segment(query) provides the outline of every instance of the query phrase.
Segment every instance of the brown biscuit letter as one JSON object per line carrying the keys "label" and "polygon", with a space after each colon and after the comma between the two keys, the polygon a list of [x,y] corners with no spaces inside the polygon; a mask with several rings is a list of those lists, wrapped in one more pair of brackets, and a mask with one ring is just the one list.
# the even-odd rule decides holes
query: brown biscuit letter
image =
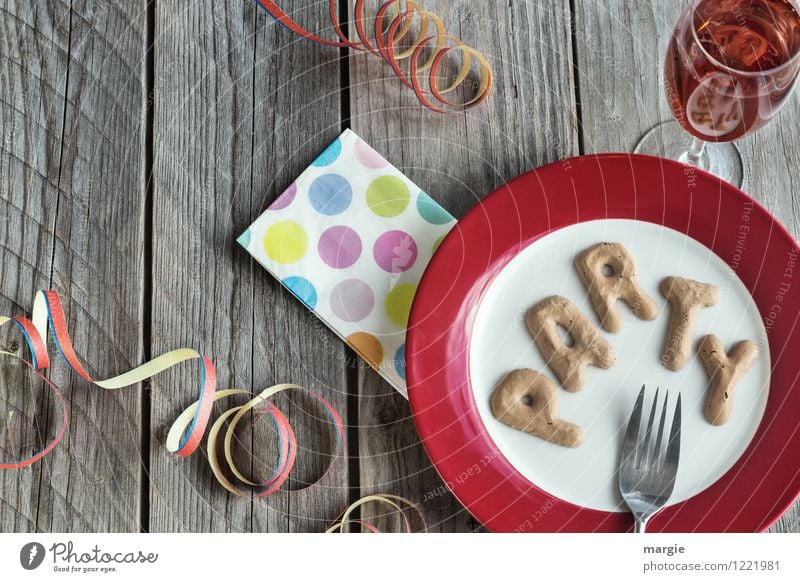
{"label": "brown biscuit letter", "polygon": [[668,369],[675,371],[680,370],[690,358],[692,349],[692,340],[691,336],[695,318],[697,313],[701,309],[715,305],[719,298],[719,290],[716,286],[678,277],[667,277],[661,282],[660,289],[663,295],[670,303],[672,311],[666,340],[661,360],[663,365]]}
{"label": "brown biscuit letter", "polygon": [[[558,378],[564,388],[571,392],[579,391],[583,384],[585,367],[591,365],[606,369],[612,367],[617,358],[613,349],[605,339],[601,337],[599,331],[590,320],[585,317],[573,303],[563,297],[553,296],[540,302],[528,310],[526,317],[526,324],[547,364]],[[573,340],[571,345],[567,344],[558,333],[557,326],[562,326]]]}
{"label": "brown biscuit letter", "polygon": [[576,257],[575,263],[578,274],[586,288],[602,326],[607,332],[616,333],[622,329],[623,321],[616,302],[621,299],[628,305],[636,316],[644,320],[652,320],[657,317],[659,309],[655,302],[642,290],[637,281],[637,275],[634,260],[626,248],[620,243],[603,242],[586,249]]}
{"label": "brown biscuit letter", "polygon": [[577,447],[583,442],[583,433],[580,427],[556,417],[557,389],[551,380],[536,371],[528,369],[520,369],[508,373],[492,394],[490,405],[493,415],[501,422],[511,427],[542,438],[555,444],[567,447]]}
{"label": "brown biscuit letter", "polygon": [[698,347],[699,355],[711,382],[704,413],[705,417],[710,424],[717,426],[725,424],[731,416],[733,397],[737,384],[750,368],[758,356],[759,350],[754,342],[747,340],[741,341],[734,345],[730,352],[726,354],[724,347],[718,338],[713,335],[707,335],[700,340]]}

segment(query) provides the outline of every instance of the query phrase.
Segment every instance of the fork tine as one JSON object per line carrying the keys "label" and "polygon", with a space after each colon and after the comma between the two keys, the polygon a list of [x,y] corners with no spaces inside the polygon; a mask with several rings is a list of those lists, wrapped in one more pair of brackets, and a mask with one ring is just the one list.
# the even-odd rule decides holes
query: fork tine
{"label": "fork tine", "polygon": [[629,420],[623,444],[623,451],[622,460],[623,464],[629,464],[633,468],[636,458],[637,445],[639,433],[639,428],[641,421],[645,386],[643,385],[632,412]]}
{"label": "fork tine", "polygon": [[658,402],[659,387],[656,391],[651,409],[647,426],[643,443],[639,446],[638,465],[641,469],[647,469],[650,465],[650,461],[651,457],[650,452],[650,445],[652,430]]}
{"label": "fork tine", "polygon": [[666,391],[665,398],[662,411],[657,436],[652,455],[652,465],[654,465],[657,471],[660,471],[663,466],[663,456],[661,450],[661,446],[663,438],[664,429],[668,403],[669,391]]}
{"label": "fork tine", "polygon": [[681,396],[679,393],[678,397],[670,433],[670,438],[667,449],[665,462],[673,464],[677,467],[679,459],[680,451],[681,414]]}

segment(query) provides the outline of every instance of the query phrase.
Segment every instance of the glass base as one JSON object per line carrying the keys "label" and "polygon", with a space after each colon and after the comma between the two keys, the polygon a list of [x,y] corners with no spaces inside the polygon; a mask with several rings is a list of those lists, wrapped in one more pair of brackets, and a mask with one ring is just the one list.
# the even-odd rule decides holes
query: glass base
{"label": "glass base", "polygon": [[[692,136],[685,131],[677,121],[672,120],[656,126],[647,133],[636,146],[635,153],[651,155],[680,161],[687,164],[686,155],[692,141]],[[744,168],[739,149],[731,142],[727,143],[723,142],[717,143],[711,142],[706,145],[700,164],[696,166],[713,174],[738,188],[742,188],[744,177]]]}

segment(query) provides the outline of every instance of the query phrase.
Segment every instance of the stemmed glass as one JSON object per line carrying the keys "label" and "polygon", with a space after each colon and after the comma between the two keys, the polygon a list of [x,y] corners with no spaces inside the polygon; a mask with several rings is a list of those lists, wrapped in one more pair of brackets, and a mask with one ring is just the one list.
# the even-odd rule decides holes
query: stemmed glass
{"label": "stemmed glass", "polygon": [[[636,152],[675,159],[711,172],[738,187],[742,185],[744,170],[741,156],[733,141],[757,130],[774,117],[792,92],[800,70],[800,5],[797,0],[693,0],[681,16],[670,41],[666,57],[664,82],[666,94],[675,119],[655,127],[637,145]],[[685,131],[692,135],[693,140],[687,151]]]}

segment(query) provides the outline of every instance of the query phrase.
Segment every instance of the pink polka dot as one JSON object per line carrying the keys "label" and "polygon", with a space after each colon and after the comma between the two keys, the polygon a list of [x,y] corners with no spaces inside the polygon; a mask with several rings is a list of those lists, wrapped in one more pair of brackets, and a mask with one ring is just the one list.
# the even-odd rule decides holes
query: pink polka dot
{"label": "pink polka dot", "polygon": [[417,258],[418,252],[417,246],[414,240],[408,233],[398,230],[393,230],[382,234],[377,240],[373,248],[373,255],[376,262],[380,268],[389,273],[398,273],[407,271],[413,266]]}
{"label": "pink polka dot", "polygon": [[269,210],[278,210],[283,209],[290,205],[293,200],[295,199],[297,191],[297,186],[295,182],[294,182],[270,205]]}
{"label": "pink polka dot", "polygon": [[345,226],[337,226],[327,229],[321,236],[318,245],[318,251],[320,256],[325,263],[331,267],[341,269],[349,267],[355,263],[361,255],[362,249],[362,244],[359,235],[352,229]]}
{"label": "pink polka dot", "polygon": [[360,321],[369,315],[373,308],[375,302],[374,295],[371,288],[364,282],[358,279],[347,279],[338,284],[331,292],[330,301],[331,308],[335,315],[345,322],[355,322]]}
{"label": "pink polka dot", "polygon": [[361,164],[371,169],[379,169],[388,165],[387,161],[370,146],[360,138],[356,141],[354,149],[356,157]]}

